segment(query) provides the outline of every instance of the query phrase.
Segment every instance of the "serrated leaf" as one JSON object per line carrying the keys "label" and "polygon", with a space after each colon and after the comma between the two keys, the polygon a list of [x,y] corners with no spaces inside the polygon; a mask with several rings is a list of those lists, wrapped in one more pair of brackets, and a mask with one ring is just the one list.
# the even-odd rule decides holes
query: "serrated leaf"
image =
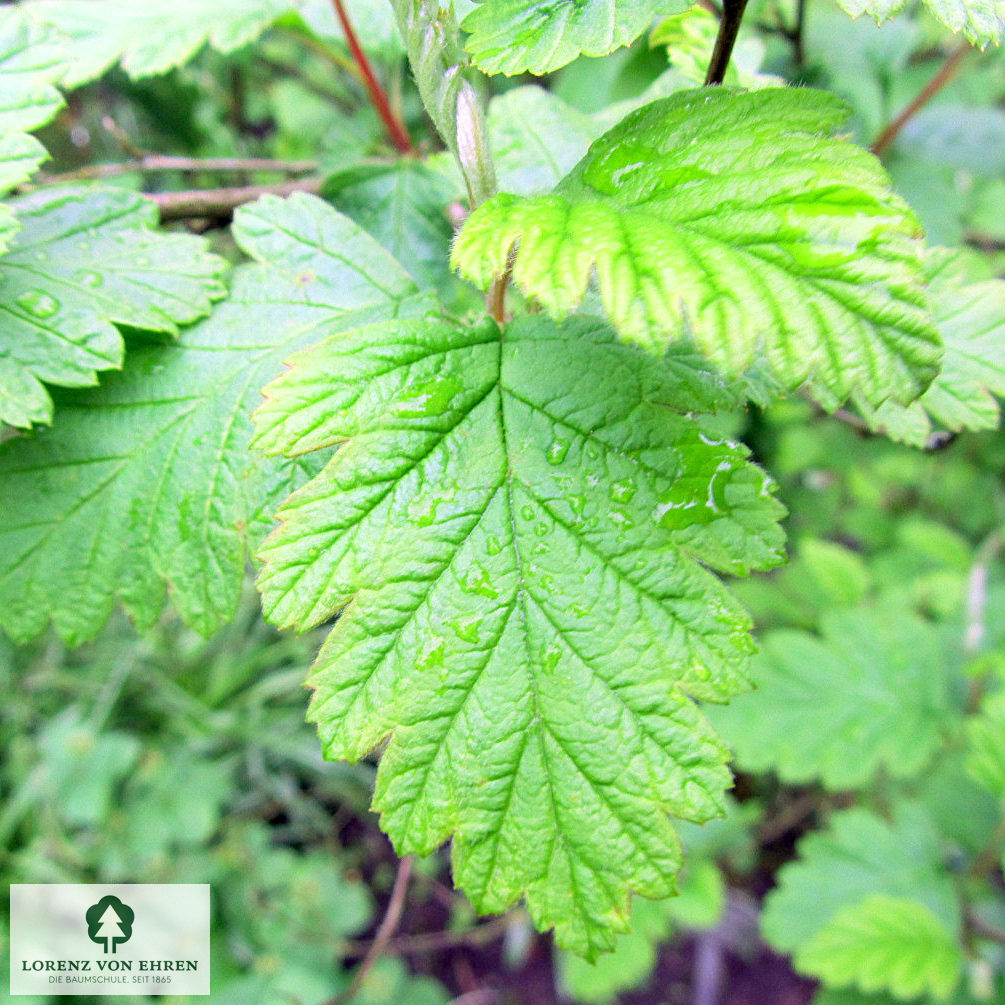
{"label": "serrated leaf", "polygon": [[953,432],[997,428],[1000,420],[1000,408],[995,396],[1005,396],[1005,281],[998,279],[970,282],[956,260],[957,253],[940,248],[931,250],[926,257],[934,317],[945,347],[942,369],[923,396],[907,407],[888,402],[873,410],[862,408],[863,413],[872,428],[884,432],[892,438],[918,446],[925,446],[935,425]]}
{"label": "serrated leaf", "polygon": [[[53,85],[65,70],[63,54],[49,30],[28,20],[18,7],[5,7],[0,13],[0,197],[30,176],[47,155],[41,144],[26,132],[45,124],[62,107],[63,98]],[[12,211],[6,206],[0,206],[0,253],[6,248],[17,227]]]}
{"label": "serrated leaf", "polygon": [[843,103],[822,91],[772,88],[746,93],[719,88],[684,91],[641,108],[599,139],[553,194],[522,198],[502,193],[476,209],[457,238],[452,259],[463,275],[485,288],[511,264],[515,283],[557,318],[577,309],[594,269],[605,310],[622,337],[660,354],[669,342],[689,334],[715,363],[731,373],[742,372],[761,357],[777,381],[791,388],[811,379],[841,401],[855,390],[868,401],[909,401],[923,391],[935,373],[940,350],[923,291],[917,223],[905,204],[892,193],[879,163],[865,151],[830,136],[847,115]]}
{"label": "serrated leaf", "polygon": [[95,384],[98,371],[121,368],[124,348],[117,324],[177,335],[179,325],[189,323],[208,313],[214,300],[224,296],[225,261],[207,252],[205,241],[190,235],[156,233],[157,213],[153,203],[123,189],[78,186],[43,190],[13,204],[21,228],[0,260],[0,285],[4,300],[0,317],[0,421],[22,427],[52,421],[52,402],[42,382],[72,387]]}
{"label": "serrated leaf", "polygon": [[[983,48],[989,43],[999,44],[1005,32],[1005,2],[1001,0],[925,0],[925,5],[935,17],[954,32],[962,32],[967,39]],[[855,18],[863,14],[873,18],[880,24],[905,7],[907,0],[837,0],[841,7]]]}
{"label": "serrated leaf", "polygon": [[53,27],[62,36],[68,67],[61,83],[71,88],[96,79],[117,63],[133,79],[160,74],[185,63],[207,44],[226,54],[252,41],[279,16],[294,6],[293,0],[174,0],[90,0],[85,4],[75,0],[31,0],[23,5],[35,19]]}
{"label": "serrated leaf", "polygon": [[419,163],[404,162],[399,164],[364,165],[337,173],[326,179],[323,194],[336,208],[354,220],[381,243],[409,272],[421,285],[440,286],[450,281],[448,258],[453,229],[447,215],[448,204],[455,198],[454,189],[448,178]]}
{"label": "serrated leaf", "polygon": [[232,295],[205,321],[184,331],[176,343],[141,346],[131,350],[125,371],[106,376],[100,389],[60,395],[58,423],[51,429],[9,440],[0,447],[0,625],[19,641],[38,635],[50,621],[73,644],[96,634],[118,600],[145,627],[161,613],[167,582],[175,605],[188,623],[206,634],[233,615],[244,575],[246,538],[257,539],[262,512],[303,480],[302,465],[267,463],[249,451],[250,412],[259,399],[259,389],[290,351],[344,326],[395,315],[415,289],[405,272],[369,237],[318,199],[300,195],[284,201],[269,197],[238,211],[233,231],[242,248],[259,262],[236,269]]}
{"label": "serrated leaf", "polygon": [[358,759],[387,738],[373,802],[399,852],[429,851],[452,836],[455,879],[481,911],[500,912],[524,894],[536,924],[556,928],[559,945],[592,957],[626,927],[630,889],[652,898],[670,894],[681,855],[667,814],[702,821],[719,812],[728,778],[722,750],[689,696],[721,700],[746,687],[747,619],[718,581],[698,563],[738,573],[779,560],[778,505],[742,446],[714,437],[689,415],[729,399],[721,383],[688,354],[659,361],[617,342],[602,321],[578,317],[561,326],[529,316],[500,331],[491,321],[467,330],[444,323],[394,323],[347,332],[295,357],[256,414],[258,446],[294,455],[343,442],[324,472],[280,509],[281,524],[258,553],[265,565],[258,581],[269,620],[303,629],[342,613],[309,678],[311,709],[328,757]]}
{"label": "serrated leaf", "polygon": [[795,954],[796,969],[838,987],[855,986],[864,992],[888,991],[896,997],[907,1001],[928,993],[941,1000],[946,999],[958,984],[963,964],[963,953],[953,933],[925,906],[909,898],[875,894],[837,912],[827,924]]}
{"label": "serrated leaf", "polygon": [[778,875],[778,885],[766,898],[761,930],[769,944],[782,953],[796,953],[820,932],[843,908],[861,903],[868,895],[881,894],[915,900],[926,907],[954,934],[958,931],[960,910],[953,879],[943,864],[940,839],[925,812],[915,804],[900,804],[889,823],[862,808],[834,813],[825,830],[809,834],[798,843],[798,860],[783,867]]}
{"label": "serrated leaf", "polygon": [[770,709],[770,715],[759,715],[749,701],[741,700],[729,707],[712,710],[713,722],[736,751],[740,766],[751,771],[776,771],[785,782],[797,783],[820,779],[827,788],[838,790],[868,786],[880,769],[897,778],[914,776],[929,762],[957,715],[950,700],[944,655],[936,631],[905,609],[834,609],[822,615],[820,636],[795,630],[776,630],[762,639],[762,650],[753,664],[757,706]]}
{"label": "serrated leaf", "polygon": [[527,195],[551,191],[585,154],[590,144],[602,132],[592,118],[573,108],[545,88],[530,85],[515,88],[493,98],[488,108],[488,125],[499,191]]}
{"label": "serrated leaf", "polygon": [[633,42],[648,28],[657,15],[675,13],[682,7],[680,0],[480,0],[463,19],[462,26],[470,34],[465,47],[484,72],[511,75],[528,72],[540,75],[559,68],[581,55],[600,56]]}
{"label": "serrated leaf", "polygon": [[985,698],[982,704],[980,714],[970,719],[967,724],[967,745],[966,768],[969,775],[999,799],[1005,799],[1005,692],[998,692]]}

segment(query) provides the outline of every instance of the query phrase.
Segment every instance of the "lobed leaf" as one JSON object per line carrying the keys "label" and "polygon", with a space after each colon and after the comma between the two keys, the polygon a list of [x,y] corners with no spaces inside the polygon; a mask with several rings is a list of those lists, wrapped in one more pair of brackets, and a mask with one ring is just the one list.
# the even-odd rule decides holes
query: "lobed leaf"
{"label": "lobed leaf", "polygon": [[186,63],[207,44],[226,54],[254,40],[271,23],[295,5],[291,0],[174,0],[89,0],[85,5],[77,0],[29,0],[21,5],[36,20],[52,28],[61,37],[68,64],[61,82],[69,89],[98,78],[117,63],[133,79],[161,74]]}
{"label": "lobed leaf", "polygon": [[936,247],[925,256],[934,315],[945,348],[942,369],[919,400],[906,407],[888,401],[876,409],[862,408],[863,414],[871,426],[895,439],[924,447],[935,425],[951,431],[993,429],[999,425],[1000,409],[996,396],[1005,396],[1005,281],[996,278],[970,283],[954,252]]}
{"label": "lobed leaf", "polygon": [[847,115],[843,103],[825,92],[775,88],[743,93],[717,88],[681,92],[636,111],[599,139],[553,194],[522,197],[501,193],[475,210],[457,238],[452,261],[462,274],[484,288],[511,266],[515,283],[557,319],[578,308],[594,270],[605,310],[622,338],[660,354],[669,342],[689,335],[718,366],[738,374],[762,358],[774,380],[790,388],[809,380],[839,401],[855,392],[869,402],[909,401],[922,392],[934,376],[941,352],[923,288],[917,221],[892,191],[878,161],[865,151],[830,136]]}
{"label": "lobed leaf", "polygon": [[[63,106],[63,98],[53,85],[59,79],[65,68],[63,52],[53,38],[52,32],[26,18],[19,8],[11,6],[0,9],[0,197],[29,177],[47,156],[45,149],[28,131],[45,124]],[[12,211],[6,206],[0,206],[0,253],[6,248],[17,227]]]}
{"label": "lobed leaf", "polygon": [[833,814],[825,830],[809,834],[799,842],[797,860],[781,868],[777,887],[768,895],[762,917],[762,931],[768,943],[780,952],[797,954],[844,909],[860,904],[872,894],[915,900],[927,909],[954,934],[958,932],[960,909],[952,876],[944,869],[940,837],[925,811],[915,804],[899,804],[888,822],[865,809],[853,809]]}
{"label": "lobed leaf", "polygon": [[622,343],[598,320],[577,317],[561,325],[531,316],[500,330],[492,321],[466,329],[442,322],[396,322],[348,331],[294,357],[256,414],[258,446],[293,456],[342,443],[325,470],[280,507],[280,525],[261,547],[259,587],[270,621],[303,629],[341,614],[310,675],[311,708],[328,757],[358,759],[386,740],[373,803],[399,852],[427,852],[451,837],[456,880],[481,911],[500,912],[524,894],[536,924],[556,928],[559,943],[591,958],[627,926],[630,890],[652,898],[669,895],[681,859],[669,815],[702,821],[719,813],[728,779],[723,748],[690,698],[721,700],[747,687],[748,618],[705,565],[739,574],[780,560],[779,507],[743,447],[708,433],[692,415],[732,400],[722,383],[688,352],[659,361]]}
{"label": "lobed leaf", "polygon": [[[999,45],[1005,32],[1005,2],[1001,0],[925,0],[926,7],[940,21],[954,32],[962,32],[969,41],[983,48],[989,43]],[[837,0],[841,7],[855,18],[865,13],[880,23],[890,18],[905,7],[907,0]]]}
{"label": "lobed leaf", "polygon": [[739,764],[748,771],[776,771],[784,781],[797,784],[819,778],[827,788],[838,790],[868,786],[881,769],[894,778],[909,777],[924,769],[955,719],[945,671],[945,657],[937,632],[907,610],[897,607],[890,609],[831,609],[823,615],[820,636],[800,631],[781,630],[766,635],[752,672],[758,686],[757,702],[772,711],[770,716],[757,715],[745,700],[713,712],[713,722],[736,751]]}
{"label": "lobed leaf", "polygon": [[909,898],[874,894],[859,903],[843,908],[796,954],[795,962],[798,969],[836,987],[854,986],[865,992],[889,991],[898,999],[914,999],[928,993],[940,1000],[946,1000],[959,982],[963,963],[963,953],[954,934],[925,906]]}
{"label": "lobed leaf", "polygon": [[99,389],[59,395],[59,421],[53,428],[0,443],[0,625],[19,642],[38,635],[50,621],[70,644],[94,636],[119,600],[142,627],[150,625],[162,610],[166,582],[175,605],[187,623],[206,634],[233,616],[245,573],[245,540],[259,538],[263,511],[305,479],[303,464],[266,462],[248,450],[251,410],[259,399],[258,389],[291,351],[333,331],[422,306],[409,301],[416,288],[401,268],[369,237],[318,199],[300,195],[285,201],[269,197],[238,211],[233,232],[243,249],[259,262],[236,269],[232,294],[206,321],[184,331],[175,343],[142,345],[131,350],[124,371],[107,375]]}
{"label": "lobed leaf", "polygon": [[4,300],[0,314],[0,422],[25,427],[52,420],[52,402],[42,382],[73,387],[96,384],[98,371],[121,368],[125,348],[117,324],[176,335],[180,324],[187,324],[210,312],[211,303],[226,294],[222,278],[227,263],[206,251],[206,241],[189,235],[156,233],[157,212],[152,203],[124,189],[75,186],[40,191],[13,204],[21,228],[0,260],[0,279]]}
{"label": "lobed leaf", "polygon": [[469,34],[466,47],[479,67],[487,73],[513,75],[525,72],[541,75],[559,68],[581,55],[601,56],[633,42],[650,26],[657,15],[675,13],[681,9],[680,0],[478,0],[463,20],[462,26]]}

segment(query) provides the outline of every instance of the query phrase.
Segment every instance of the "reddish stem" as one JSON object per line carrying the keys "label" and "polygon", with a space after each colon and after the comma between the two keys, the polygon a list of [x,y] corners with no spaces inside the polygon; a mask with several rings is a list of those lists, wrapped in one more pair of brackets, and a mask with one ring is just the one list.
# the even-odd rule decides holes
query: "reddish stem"
{"label": "reddish stem", "polygon": [[413,147],[408,133],[404,125],[392,110],[387,94],[375,76],[372,66],[360,44],[350,21],[342,0],[333,0],[334,8],[344,33],[351,53],[361,73],[362,80],[393,144],[400,153],[407,155],[413,153]]}
{"label": "reddish stem", "polygon": [[950,81],[957,71],[962,60],[972,47],[968,42],[962,41],[949,55],[940,69],[929,82],[892,122],[884,129],[872,146],[872,152],[879,157],[893,142],[904,127],[930,99]]}

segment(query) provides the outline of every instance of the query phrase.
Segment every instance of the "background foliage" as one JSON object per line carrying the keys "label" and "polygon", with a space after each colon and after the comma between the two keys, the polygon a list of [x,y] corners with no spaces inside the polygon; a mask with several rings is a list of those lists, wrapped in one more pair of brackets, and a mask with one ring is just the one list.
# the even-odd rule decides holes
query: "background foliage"
{"label": "background foliage", "polygon": [[[451,239],[464,211],[465,184],[441,150],[412,82],[389,4],[351,3],[351,19],[417,155],[403,158],[372,103],[328,0],[228,0],[224,4],[34,1],[0,7],[0,187],[12,196],[0,209],[0,417],[10,448],[0,454],[1,733],[0,871],[9,882],[211,882],[214,886],[213,1002],[324,1002],[348,990],[395,881],[395,857],[370,808],[376,758],[352,766],[323,761],[300,687],[324,633],[294,636],[266,627],[245,567],[284,495],[316,476],[327,455],[282,459],[248,453],[250,407],[290,353],[362,323],[424,317],[434,290],[456,318],[480,308],[482,296],[450,270]],[[482,922],[452,885],[445,851],[417,859],[400,930],[352,1000],[363,1003],[601,1002],[812,1002],[816,1005],[1005,1002],[1005,601],[1003,447],[996,396],[1005,386],[1005,56],[984,44],[1001,33],[1001,4],[908,4],[887,22],[896,4],[843,4],[857,21],[828,0],[751,0],[727,82],[757,90],[780,81],[824,88],[850,105],[849,136],[877,152],[937,250],[923,260],[947,353],[944,372],[919,401],[824,414],[814,401],[772,392],[803,381],[802,369],[744,373],[751,406],[721,396],[704,435],[748,444],[787,508],[788,566],[730,585],[758,625],[757,691],[705,711],[734,754],[737,782],[722,819],[679,827],[687,856],[678,898],[633,901],[630,930],[593,964],[554,947],[521,910]],[[701,82],[716,30],[709,10],[656,3],[590,3],[543,35],[527,25],[528,2],[457,3],[476,63],[512,76],[470,77],[485,94],[497,177],[514,202],[487,207],[515,229],[552,228],[555,187],[601,134],[639,105]],[[680,327],[679,317],[622,315],[608,295],[608,313],[623,332],[663,340]],[[559,309],[576,298],[517,262],[521,292]],[[280,187],[230,220],[227,188]],[[768,564],[778,541],[766,533],[763,553],[744,556],[731,571]],[[890,126],[934,78],[941,86],[891,133]],[[812,392],[828,408],[848,389],[840,380]],[[496,271],[467,266],[463,241],[454,260],[484,286]],[[95,404],[129,417],[127,437],[108,425]],[[743,284],[744,270],[725,257],[720,282]],[[83,571],[97,566],[115,591],[95,590]],[[307,627],[322,619],[314,608],[283,615]],[[566,183],[560,197],[576,204],[586,188]],[[821,332],[848,332],[839,319],[821,318]],[[741,330],[729,359],[750,358]],[[908,349],[925,366],[927,336]],[[178,492],[197,471],[202,491]],[[463,107],[463,87],[440,97]],[[879,183],[862,167],[861,192]],[[316,194],[345,216],[317,209]],[[614,213],[636,210],[628,193]]]}

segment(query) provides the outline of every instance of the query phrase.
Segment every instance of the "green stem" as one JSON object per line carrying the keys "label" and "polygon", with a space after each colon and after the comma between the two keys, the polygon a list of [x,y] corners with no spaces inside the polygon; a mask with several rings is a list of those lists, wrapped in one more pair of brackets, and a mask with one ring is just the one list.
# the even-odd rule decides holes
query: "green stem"
{"label": "green stem", "polygon": [[419,92],[426,110],[448,149],[455,155],[465,181],[472,209],[496,192],[496,178],[490,153],[484,113],[475,82],[478,78],[461,46],[459,29],[452,11],[441,8],[438,0],[391,0]]}

